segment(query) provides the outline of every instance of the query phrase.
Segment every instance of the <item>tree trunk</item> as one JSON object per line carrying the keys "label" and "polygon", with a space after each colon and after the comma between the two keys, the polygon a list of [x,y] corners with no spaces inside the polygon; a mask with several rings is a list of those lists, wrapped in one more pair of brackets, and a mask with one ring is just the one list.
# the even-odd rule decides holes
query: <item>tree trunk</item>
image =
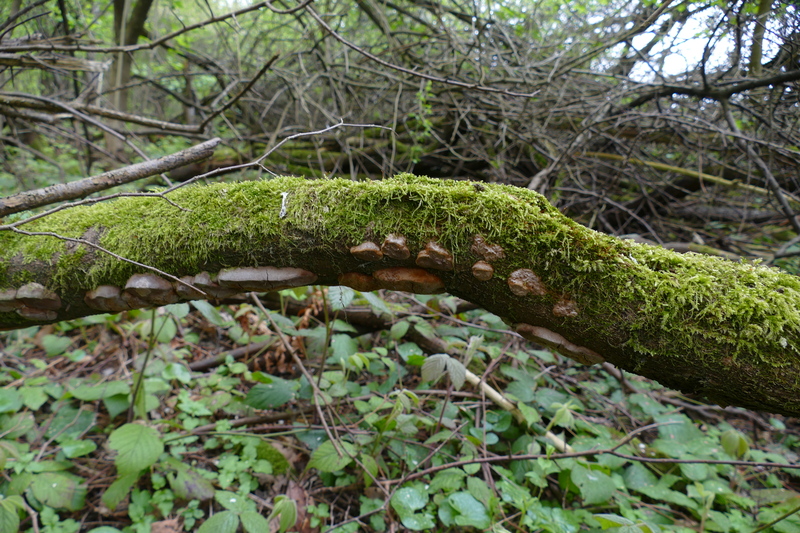
{"label": "tree trunk", "polygon": [[[596,233],[566,218],[537,193],[513,187],[402,176],[378,182],[289,178],[181,189],[168,195],[173,204],[156,197],[129,198],[63,211],[18,227],[37,236],[0,232],[0,327],[16,328],[93,314],[101,310],[159,304],[202,296],[171,279],[165,290],[134,288],[149,270],[101,252],[96,246],[173,276],[194,276],[204,271],[212,274],[183,279],[209,294],[313,284],[346,284],[363,291],[381,288],[419,292],[447,291],[496,313],[525,337],[586,363],[605,361],[686,392],[703,395],[713,401],[791,415],[800,415],[800,312],[800,281],[778,270],[693,254],[685,255]],[[102,284],[110,298],[99,303],[86,294]],[[51,234],[73,238],[65,242]]]}

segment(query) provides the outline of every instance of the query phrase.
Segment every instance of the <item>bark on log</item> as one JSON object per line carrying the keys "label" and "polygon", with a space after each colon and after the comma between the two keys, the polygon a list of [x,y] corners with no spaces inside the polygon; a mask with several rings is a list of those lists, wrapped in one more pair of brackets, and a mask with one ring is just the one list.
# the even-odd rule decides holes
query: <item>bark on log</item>
{"label": "bark on log", "polygon": [[[175,292],[132,275],[148,271],[86,245],[91,242],[123,257],[180,277],[208,293],[268,289],[299,284],[348,284],[363,291],[381,288],[452,293],[499,315],[524,336],[586,363],[605,361],[686,392],[704,396],[713,401],[790,415],[800,415],[800,280],[779,270],[693,254],[685,255],[596,233],[566,218],[538,194],[524,189],[467,182],[443,181],[404,175],[378,182],[281,178],[266,181],[186,187],[168,195],[182,210],[159,198],[131,198],[63,211],[20,227],[26,231],[56,234],[82,240],[63,241],[50,235],[29,236],[0,231],[0,327],[17,328],[94,314],[104,306],[139,306],[201,295],[172,281]],[[101,286],[102,303],[87,297],[87,292]]]}

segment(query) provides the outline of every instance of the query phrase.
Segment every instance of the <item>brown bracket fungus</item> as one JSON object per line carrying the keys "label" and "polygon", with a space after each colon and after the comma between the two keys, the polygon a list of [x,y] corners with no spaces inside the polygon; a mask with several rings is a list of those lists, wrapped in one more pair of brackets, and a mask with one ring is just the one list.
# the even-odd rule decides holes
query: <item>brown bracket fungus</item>
{"label": "brown bracket fungus", "polygon": [[576,361],[582,364],[589,365],[603,363],[605,360],[600,354],[588,348],[577,345],[569,341],[559,334],[543,327],[533,326],[529,324],[520,323],[513,325],[514,330],[524,338],[529,341],[544,345],[554,349],[559,353]]}
{"label": "brown bracket fungus", "polygon": [[421,267],[444,271],[450,271],[454,269],[453,257],[450,252],[438,243],[432,241],[427,243],[424,249],[419,252],[416,259],[416,264]]}
{"label": "brown bracket fungus", "polygon": [[42,285],[38,283],[29,283],[19,288],[16,292],[16,300],[27,307],[46,310],[58,310],[61,306],[61,299],[56,293],[46,288]]}
{"label": "brown bracket fungus", "polygon": [[17,289],[5,289],[0,291],[0,312],[9,312],[13,311],[22,305],[16,298]]}
{"label": "brown bracket fungus", "polygon": [[546,288],[539,277],[531,270],[526,269],[520,269],[511,273],[508,278],[507,282],[512,293],[518,296],[524,296],[531,294],[538,296],[542,296],[546,294]]}
{"label": "brown bracket fungus", "polygon": [[409,258],[411,254],[407,246],[405,236],[398,234],[389,234],[384,241],[381,248],[383,254],[392,259],[399,260],[405,260]]}
{"label": "brown bracket fungus", "polygon": [[436,294],[444,291],[444,285],[441,279],[437,276],[422,269],[401,267],[395,267],[379,270],[374,272],[373,277],[380,282],[382,288],[401,291],[411,292],[419,294]]}
{"label": "brown bracket fungus", "polygon": [[57,315],[56,311],[26,306],[23,306],[16,310],[16,313],[24,318],[35,321],[52,321],[56,319]]}
{"label": "brown bracket fungus", "polygon": [[472,273],[475,278],[481,281],[486,281],[490,280],[493,276],[494,272],[494,268],[488,263],[484,261],[477,261],[472,267]]}
{"label": "brown bracket fungus", "polygon": [[208,272],[204,271],[194,276],[192,285],[206,293],[211,298],[223,299],[232,296],[242,291],[239,290],[221,287]]}
{"label": "brown bracket fungus", "polygon": [[128,305],[122,297],[120,288],[110,285],[102,285],[92,290],[87,292],[84,298],[84,302],[91,308],[100,311],[115,313],[129,309]]}
{"label": "brown bracket fungus", "polygon": [[210,294],[202,292],[202,289],[195,284],[195,276],[184,276],[179,279],[184,283],[176,283],[175,288],[176,292],[181,299],[188,300],[193,300],[204,299],[210,297]]}
{"label": "brown bracket fungus", "polygon": [[579,312],[577,304],[573,301],[565,297],[561,299],[553,306],[552,311],[554,316],[567,318],[568,317],[574,317],[578,316]]}
{"label": "brown bracket fungus", "polygon": [[489,262],[505,259],[506,256],[504,250],[498,245],[491,245],[487,243],[482,235],[474,235],[472,244],[470,250],[476,255]]}
{"label": "brown bracket fungus", "polygon": [[357,258],[364,261],[378,261],[382,259],[384,254],[378,246],[378,245],[367,240],[366,242],[350,248],[350,253]]}
{"label": "brown bracket fungus", "polygon": [[339,284],[361,292],[370,292],[382,288],[381,284],[374,278],[370,275],[356,272],[349,272],[338,275],[338,280]]}
{"label": "brown bracket fungus", "polygon": [[317,276],[311,272],[302,269],[289,267],[283,268],[268,266],[266,267],[250,267],[223,269],[217,276],[217,283],[224,288],[234,288],[243,291],[268,291],[303,286],[312,284],[317,280]]}
{"label": "brown bracket fungus", "polygon": [[145,307],[155,305],[167,305],[178,301],[178,296],[171,283],[154,274],[148,273],[146,274],[135,274],[128,280],[122,295],[122,298],[133,307]]}

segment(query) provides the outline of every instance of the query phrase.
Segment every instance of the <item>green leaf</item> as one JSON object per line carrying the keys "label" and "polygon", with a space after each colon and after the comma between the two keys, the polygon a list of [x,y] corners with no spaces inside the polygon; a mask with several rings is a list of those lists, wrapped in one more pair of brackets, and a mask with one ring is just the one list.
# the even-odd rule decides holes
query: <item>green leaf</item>
{"label": "green leaf", "polygon": [[383,300],[378,295],[368,292],[364,292],[366,293],[361,293],[362,297],[367,300],[374,314],[378,316],[388,315],[390,317],[394,316],[389,308]]}
{"label": "green leaf", "polygon": [[72,339],[66,337],[50,334],[42,336],[41,345],[47,355],[52,357],[63,354],[72,343]]}
{"label": "green leaf", "polygon": [[122,426],[110,434],[108,443],[109,447],[118,452],[114,461],[120,474],[138,473],[154,464],[164,450],[164,446],[156,429],[139,424],[131,423]]}
{"label": "green leaf", "polygon": [[4,497],[0,494],[0,531],[4,532],[15,533],[18,531],[20,523],[19,512],[24,509],[24,502],[21,496],[17,495],[13,495]]}
{"label": "green leaf", "polygon": [[428,501],[428,493],[418,487],[404,487],[397,491],[392,498],[391,503],[392,507],[401,515],[410,511],[415,511],[424,508]]}
{"label": "green leaf", "polygon": [[407,332],[409,328],[410,324],[407,320],[402,320],[393,324],[390,330],[390,337],[395,340],[401,339]]}
{"label": "green leaf", "polygon": [[215,514],[204,522],[197,531],[197,533],[236,533],[239,523],[239,518],[236,513],[229,511],[224,511]]}
{"label": "green leaf", "polygon": [[331,304],[331,308],[335,311],[343,309],[349,306],[355,295],[355,291],[349,287],[341,286],[333,286],[328,288],[328,298]]}
{"label": "green leaf", "polygon": [[215,490],[211,481],[203,477],[200,473],[185,465],[181,465],[177,469],[177,474],[173,475],[168,475],[168,479],[170,486],[178,498],[188,501],[195,500],[204,501],[212,498],[215,494]]}
{"label": "green leaf", "polygon": [[445,375],[445,371],[447,367],[447,363],[450,359],[449,354],[439,353],[428,356],[422,366],[421,373],[422,380],[431,383],[435,383]]}
{"label": "green leaf", "polygon": [[279,524],[279,529],[280,533],[284,533],[295,525],[297,521],[297,505],[295,501],[283,495],[275,496],[273,510],[268,519],[269,521],[276,515],[280,517]]}
{"label": "green leaf", "polygon": [[25,406],[34,411],[37,411],[47,400],[47,395],[43,387],[37,387],[24,386],[19,390],[22,396],[22,400]]}
{"label": "green leaf", "polygon": [[122,394],[113,396],[102,399],[103,403],[111,419],[124,412],[129,408],[130,404],[129,396],[126,394]]}
{"label": "green leaf", "polygon": [[294,398],[293,383],[280,378],[272,377],[272,383],[258,384],[252,387],[248,393],[244,401],[245,404],[256,409],[271,409],[286,404]]}
{"label": "green leaf", "polygon": [[239,515],[244,530],[249,533],[268,533],[270,530],[268,521],[256,511],[245,511]]}
{"label": "green leaf", "polygon": [[432,480],[428,489],[430,493],[436,492],[441,490],[448,493],[458,490],[464,486],[464,478],[468,476],[461,468],[448,468],[437,473]]}
{"label": "green leaf", "polygon": [[35,498],[48,507],[73,511],[79,510],[84,507],[87,490],[82,483],[82,479],[71,474],[56,472],[47,472],[35,475],[31,486],[31,490]]}
{"label": "green leaf", "polygon": [[45,434],[49,438],[53,438],[60,442],[68,440],[78,440],[85,433],[95,426],[96,414],[86,409],[78,409],[71,407],[65,407],[56,412]]}
{"label": "green leaf", "polygon": [[60,443],[62,450],[67,458],[73,458],[87,455],[95,450],[97,446],[92,440],[67,440]]}
{"label": "green leaf", "polygon": [[447,370],[451,383],[456,390],[461,390],[466,379],[466,368],[461,362],[451,357],[447,362]]}
{"label": "green leaf", "polygon": [[615,489],[615,485],[612,479],[604,473],[598,470],[593,470],[577,464],[571,471],[571,480],[580,490],[581,496],[585,505],[591,505],[605,502],[609,500],[613,494]]}
{"label": "green leaf", "polygon": [[83,401],[94,401],[107,398],[115,395],[126,394],[130,393],[130,387],[127,382],[119,381],[110,381],[102,383],[82,385],[69,390],[73,397]]}
{"label": "green leaf", "polygon": [[334,334],[331,340],[332,356],[332,360],[338,363],[339,362],[345,360],[358,351],[359,347],[357,340],[349,335],[345,334]]}
{"label": "green leaf", "polygon": [[312,454],[308,466],[312,468],[316,468],[323,472],[333,472],[341,470],[353,462],[352,457],[356,455],[357,451],[354,445],[345,441],[339,441],[336,443],[342,454],[338,451],[333,442],[329,440],[321,444]]}
{"label": "green leaf", "polygon": [[129,493],[132,486],[139,478],[139,473],[130,473],[119,477],[113,482],[103,494],[101,499],[104,505],[109,509],[113,511],[117,506]]}
{"label": "green leaf", "polygon": [[364,478],[365,484],[367,487],[371,486],[374,482],[373,478],[377,478],[379,471],[379,467],[375,458],[370,455],[365,454],[361,454],[360,457],[361,464],[365,467],[363,468],[371,475],[365,475]]}
{"label": "green leaf", "polygon": [[486,529],[491,525],[491,521],[485,508],[484,505],[467,492],[458,492],[453,494],[447,499],[447,503],[452,507],[455,512],[454,520],[455,524],[463,527],[468,526],[474,527],[478,529]]}
{"label": "green leaf", "polygon": [[22,397],[16,388],[0,389],[0,413],[12,413],[18,411],[23,405]]}
{"label": "green leaf", "polygon": [[230,323],[224,319],[217,309],[206,301],[202,300],[196,300],[189,303],[194,307],[213,325],[220,327],[224,327],[230,325]]}
{"label": "green leaf", "polygon": [[541,421],[541,417],[538,411],[524,403],[520,402],[517,405],[518,410],[519,410],[528,426],[532,427],[536,424]]}
{"label": "green leaf", "polygon": [[732,457],[740,458],[746,454],[749,449],[749,444],[746,437],[740,432],[734,429],[729,429],[722,434],[720,438],[722,446],[726,453]]}
{"label": "green leaf", "polygon": [[624,517],[612,514],[597,514],[592,517],[601,524],[599,525],[605,530],[614,527],[618,527],[623,526],[630,525],[634,524],[634,522]]}
{"label": "green leaf", "polygon": [[235,513],[239,514],[251,509],[252,502],[246,497],[233,492],[219,490],[214,493],[214,499],[224,508]]}

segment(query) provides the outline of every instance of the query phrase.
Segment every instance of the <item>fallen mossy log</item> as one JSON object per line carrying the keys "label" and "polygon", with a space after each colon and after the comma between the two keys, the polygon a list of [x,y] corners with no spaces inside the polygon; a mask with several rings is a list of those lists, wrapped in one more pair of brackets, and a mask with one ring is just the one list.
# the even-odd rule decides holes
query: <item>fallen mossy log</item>
{"label": "fallen mossy log", "polygon": [[800,415],[800,280],[779,270],[693,254],[682,254],[614,238],[588,229],[563,216],[541,196],[529,190],[477,183],[446,181],[404,175],[382,181],[366,182],[280,178],[264,181],[189,187],[168,194],[172,203],[155,197],[128,198],[63,211],[18,227],[30,234],[0,231],[0,328],[18,328],[93,314],[252,290],[261,291],[308,284],[347,285],[359,290],[389,289],[431,293],[447,291],[499,315],[523,336],[587,364],[605,361],[688,393],[700,394],[715,402],[792,415]]}

